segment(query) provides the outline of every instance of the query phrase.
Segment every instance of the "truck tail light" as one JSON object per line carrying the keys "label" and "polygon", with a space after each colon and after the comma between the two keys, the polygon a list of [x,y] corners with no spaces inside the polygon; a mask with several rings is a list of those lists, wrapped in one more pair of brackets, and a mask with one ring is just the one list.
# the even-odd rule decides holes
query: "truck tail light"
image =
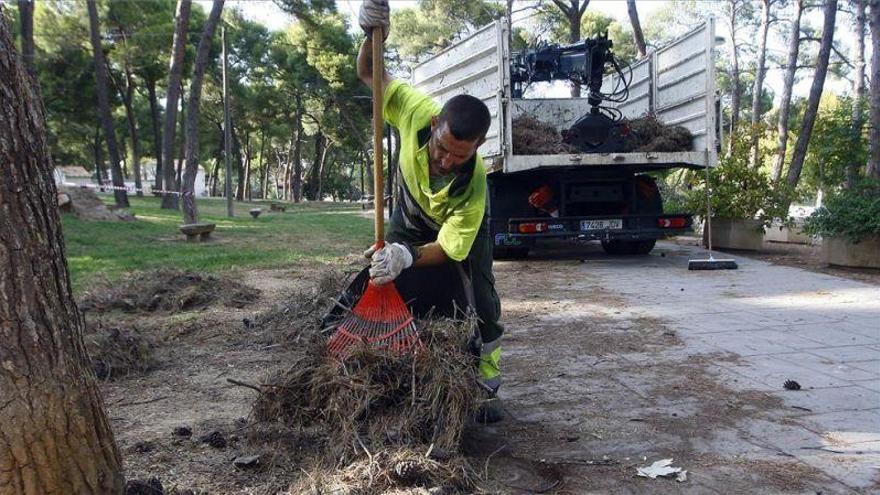
{"label": "truck tail light", "polygon": [[683,228],[687,226],[687,221],[685,217],[669,217],[665,218],[658,218],[657,224],[659,228]]}
{"label": "truck tail light", "polygon": [[533,223],[520,223],[518,227],[519,232],[524,234],[539,233],[547,231],[547,224],[542,222],[535,222]]}

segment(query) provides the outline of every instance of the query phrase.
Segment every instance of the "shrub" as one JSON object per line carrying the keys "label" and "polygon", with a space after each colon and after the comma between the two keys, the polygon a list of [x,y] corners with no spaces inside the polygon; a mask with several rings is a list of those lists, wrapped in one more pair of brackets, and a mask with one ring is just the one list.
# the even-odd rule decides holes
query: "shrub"
{"label": "shrub", "polygon": [[864,179],[851,189],[843,189],[828,197],[824,205],[816,210],[806,221],[804,231],[809,234],[814,235],[843,237],[852,242],[857,242],[872,237],[880,238],[880,179]]}
{"label": "shrub", "polygon": [[[760,170],[750,167],[748,163],[747,152],[734,154],[719,160],[719,166],[710,170],[712,215],[716,218],[737,219],[759,219],[767,226],[775,218],[787,219],[788,188],[781,184],[774,184],[769,177]],[[684,204],[688,211],[698,214],[706,212],[705,170],[691,171],[688,178],[689,189],[686,194]]]}

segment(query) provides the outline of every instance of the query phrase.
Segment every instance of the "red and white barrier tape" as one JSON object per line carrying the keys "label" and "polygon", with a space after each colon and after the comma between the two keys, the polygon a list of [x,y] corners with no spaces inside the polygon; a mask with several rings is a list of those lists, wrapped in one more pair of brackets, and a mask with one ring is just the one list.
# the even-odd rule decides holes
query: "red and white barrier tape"
{"label": "red and white barrier tape", "polygon": [[[180,195],[185,194],[178,191],[160,190],[143,188],[139,189],[133,186],[123,186],[103,185],[99,185],[91,183],[82,183],[78,184],[66,182],[62,185],[82,188],[118,190],[124,190],[128,192],[142,192],[146,194],[150,194],[154,193]],[[194,193],[187,193],[191,195]]]}

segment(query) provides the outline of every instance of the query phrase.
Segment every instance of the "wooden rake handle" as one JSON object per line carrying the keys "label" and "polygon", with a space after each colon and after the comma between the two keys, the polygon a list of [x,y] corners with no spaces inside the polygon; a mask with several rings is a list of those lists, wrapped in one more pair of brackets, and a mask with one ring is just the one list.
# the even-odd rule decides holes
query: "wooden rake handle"
{"label": "wooden rake handle", "polygon": [[374,136],[373,146],[374,150],[374,195],[375,217],[375,240],[377,248],[384,247],[384,195],[383,172],[383,133],[384,129],[383,110],[384,56],[383,35],[381,27],[374,27],[372,34],[372,90],[373,98],[372,121]]}

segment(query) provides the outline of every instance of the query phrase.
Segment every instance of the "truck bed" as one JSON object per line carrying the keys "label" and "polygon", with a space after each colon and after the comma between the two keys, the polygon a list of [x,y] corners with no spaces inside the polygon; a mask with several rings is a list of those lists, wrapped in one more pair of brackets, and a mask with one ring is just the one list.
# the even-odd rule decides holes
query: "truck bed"
{"label": "truck bed", "polygon": [[[694,136],[693,149],[679,152],[641,152],[517,155],[513,140],[513,119],[526,113],[561,130],[566,129],[590,110],[586,98],[511,98],[509,32],[505,18],[484,27],[413,69],[413,84],[443,103],[453,96],[464,93],[476,96],[488,104],[493,120],[486,142],[479,150],[492,172],[511,173],[551,168],[618,167],[637,172],[682,167],[695,168],[716,166],[718,136],[714,62],[715,20],[710,20],[625,69],[624,73],[630,81],[628,100],[618,104],[606,103],[616,108],[628,119],[651,114],[666,124],[685,126]],[[620,83],[613,75],[603,80],[603,91],[608,91]]]}

